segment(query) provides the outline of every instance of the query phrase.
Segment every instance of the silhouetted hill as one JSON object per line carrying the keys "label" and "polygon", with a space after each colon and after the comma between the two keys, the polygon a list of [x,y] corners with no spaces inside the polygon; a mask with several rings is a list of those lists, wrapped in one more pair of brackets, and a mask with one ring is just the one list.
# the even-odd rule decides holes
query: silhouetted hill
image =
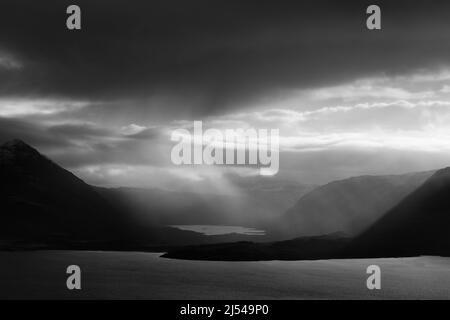
{"label": "silhouetted hill", "polygon": [[421,186],[388,212],[366,231],[354,239],[348,249],[348,254],[352,256],[377,257],[411,256],[424,255],[439,255],[450,256],[450,167],[438,171]]}
{"label": "silhouetted hill", "polygon": [[333,234],[309,237],[302,237],[290,240],[264,243],[246,242],[225,243],[206,245],[188,246],[171,249],[161,257],[169,258],[195,260],[236,261],[286,260],[310,260],[338,258],[342,257],[342,251],[350,241],[343,233],[333,233]]}
{"label": "silhouetted hill", "polygon": [[281,219],[281,223],[287,235],[294,236],[323,234],[341,231],[351,235],[355,235],[361,232],[376,221],[385,213],[420,185],[435,172],[426,172],[386,176],[361,176],[333,182],[317,188],[300,198],[296,205],[287,212],[285,216]]}
{"label": "silhouetted hill", "polygon": [[25,240],[30,239],[50,239],[48,238],[97,241],[112,240],[119,240],[125,235],[123,226],[126,225],[124,218],[88,185],[71,173],[56,164],[22,141],[14,140],[0,146],[0,192],[1,196],[0,233],[0,238]]}

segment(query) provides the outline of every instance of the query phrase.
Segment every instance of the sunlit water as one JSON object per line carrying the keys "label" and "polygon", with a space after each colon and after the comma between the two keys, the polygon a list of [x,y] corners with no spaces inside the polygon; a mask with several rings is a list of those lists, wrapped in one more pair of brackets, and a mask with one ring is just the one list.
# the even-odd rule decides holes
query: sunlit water
{"label": "sunlit water", "polygon": [[265,231],[253,228],[249,228],[240,226],[233,226],[211,225],[173,225],[171,226],[179,229],[184,230],[193,231],[201,233],[205,235],[220,235],[236,233],[236,234],[249,235],[265,235]]}
{"label": "sunlit water", "polygon": [[[159,258],[160,254],[155,253],[117,252],[43,251],[37,252],[0,252],[0,298],[89,298],[138,299],[360,299],[364,298],[375,299],[425,299],[430,298],[441,299],[450,298],[450,259],[438,257],[422,257],[416,258],[303,261],[231,262],[191,261]],[[80,265],[82,272],[82,291],[70,291],[66,289],[66,267],[72,264]],[[381,290],[367,290],[366,285],[366,267],[372,264],[380,265],[382,273]]]}

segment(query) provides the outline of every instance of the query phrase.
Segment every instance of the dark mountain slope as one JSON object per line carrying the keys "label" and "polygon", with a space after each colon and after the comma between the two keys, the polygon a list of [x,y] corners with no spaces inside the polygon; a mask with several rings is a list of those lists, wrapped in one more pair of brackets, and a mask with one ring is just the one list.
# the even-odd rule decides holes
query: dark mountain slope
{"label": "dark mountain slope", "polygon": [[388,212],[378,221],[366,231],[352,241],[347,253],[352,256],[377,257],[409,256],[424,255],[450,255],[450,167],[438,171],[421,186]]}
{"label": "dark mountain slope", "polygon": [[0,238],[25,239],[37,239],[41,237],[50,237],[83,240],[107,240],[119,239],[125,236],[126,224],[124,218],[88,185],[68,171],[60,167],[20,140],[13,140],[0,146],[0,198],[2,208],[0,230]]}

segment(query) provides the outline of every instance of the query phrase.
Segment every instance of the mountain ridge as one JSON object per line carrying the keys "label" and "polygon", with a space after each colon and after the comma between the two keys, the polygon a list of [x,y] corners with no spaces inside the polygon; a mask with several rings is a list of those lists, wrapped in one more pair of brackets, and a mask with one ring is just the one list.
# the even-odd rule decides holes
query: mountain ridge
{"label": "mountain ridge", "polygon": [[15,139],[0,145],[0,185],[1,195],[4,211],[1,217],[4,221],[3,225],[10,225],[2,230],[2,234],[20,238],[28,233],[34,237],[42,237],[50,235],[63,238],[68,237],[79,239],[99,240],[107,234],[114,238],[121,239],[120,225],[124,222],[121,216],[87,184],[69,171],[61,167],[21,140]]}
{"label": "mountain ridge", "polygon": [[397,175],[366,175],[334,181],[313,190],[300,198],[294,206],[286,212],[282,220],[282,225],[288,234],[295,236],[324,234],[341,231],[351,235],[356,235],[362,232],[392,207],[423,183],[432,175],[435,171],[426,171],[422,172]]}

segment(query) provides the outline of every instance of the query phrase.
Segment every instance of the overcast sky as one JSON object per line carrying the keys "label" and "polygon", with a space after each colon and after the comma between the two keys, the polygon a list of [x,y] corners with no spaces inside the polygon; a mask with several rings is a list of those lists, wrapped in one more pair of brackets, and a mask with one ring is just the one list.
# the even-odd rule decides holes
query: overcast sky
{"label": "overcast sky", "polygon": [[[288,177],[306,183],[320,183],[361,174],[390,174],[433,169],[450,165],[450,6],[444,2],[404,1],[376,2],[382,9],[382,30],[370,31],[365,28],[367,2],[363,1],[200,1],[96,1],[2,0],[0,4],[0,141],[19,138],[29,143],[88,182],[100,185],[155,186],[167,188],[199,181],[228,188],[232,181],[230,175],[247,176],[257,172],[243,168],[177,167],[170,162],[170,132],[177,127],[189,127],[193,120],[202,120],[208,126],[216,128],[280,128],[280,180]],[[82,31],[66,30],[66,7],[75,3],[82,9]]]}

